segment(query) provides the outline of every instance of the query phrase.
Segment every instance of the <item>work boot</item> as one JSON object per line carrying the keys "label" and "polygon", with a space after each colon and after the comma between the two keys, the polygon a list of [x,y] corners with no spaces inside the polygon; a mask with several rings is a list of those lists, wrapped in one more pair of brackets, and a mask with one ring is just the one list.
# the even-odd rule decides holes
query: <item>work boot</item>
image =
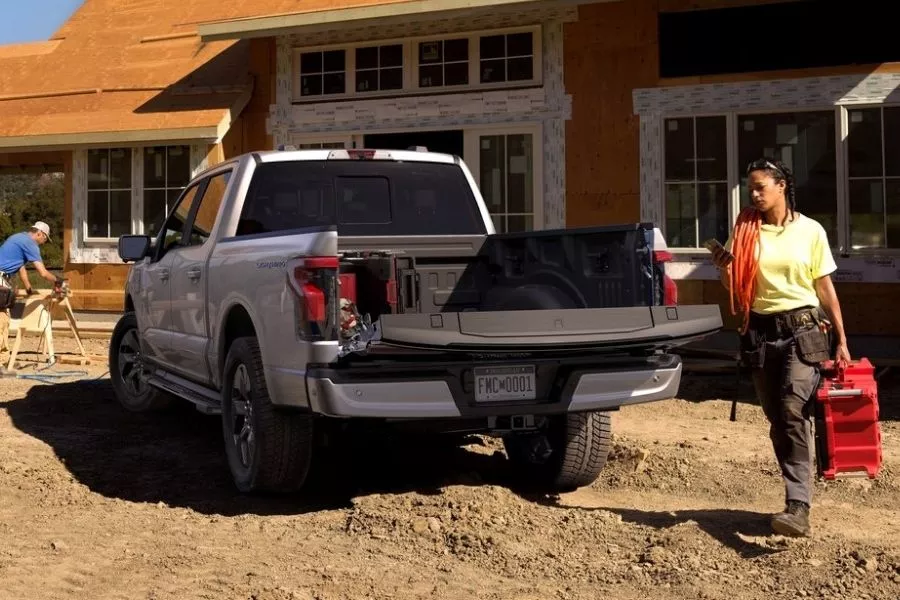
{"label": "work boot", "polygon": [[776,515],[772,518],[771,525],[774,531],[778,534],[795,537],[804,537],[808,536],[810,532],[809,517],[809,506],[804,502],[793,500],[788,500],[785,511]]}

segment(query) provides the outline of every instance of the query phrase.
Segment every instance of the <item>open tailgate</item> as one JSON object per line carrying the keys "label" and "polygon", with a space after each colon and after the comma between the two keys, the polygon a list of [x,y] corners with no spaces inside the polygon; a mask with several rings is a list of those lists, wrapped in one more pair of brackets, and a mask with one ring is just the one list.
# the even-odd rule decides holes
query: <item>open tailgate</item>
{"label": "open tailgate", "polygon": [[401,347],[468,351],[508,349],[536,351],[553,351],[590,348],[614,350],[654,347],[662,348],[682,345],[714,333],[723,327],[720,308],[716,305],[681,305],[670,306],[503,311],[384,315],[380,319],[380,342]]}

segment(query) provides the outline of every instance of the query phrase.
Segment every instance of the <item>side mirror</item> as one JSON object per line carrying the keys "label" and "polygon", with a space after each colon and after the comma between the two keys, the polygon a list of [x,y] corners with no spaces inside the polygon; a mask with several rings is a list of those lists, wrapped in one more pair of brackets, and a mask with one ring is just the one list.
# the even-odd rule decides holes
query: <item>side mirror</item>
{"label": "side mirror", "polygon": [[149,251],[151,246],[151,237],[144,235],[124,235],[119,237],[118,244],[118,252],[121,259],[126,262],[135,262],[140,260],[149,255]]}

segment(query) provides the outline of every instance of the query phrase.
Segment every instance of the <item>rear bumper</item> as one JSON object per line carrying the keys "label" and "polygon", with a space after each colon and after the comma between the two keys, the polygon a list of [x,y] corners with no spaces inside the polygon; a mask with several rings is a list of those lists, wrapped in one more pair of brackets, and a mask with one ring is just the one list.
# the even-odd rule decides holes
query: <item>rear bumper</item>
{"label": "rear bumper", "polygon": [[307,374],[307,393],[310,407],[314,413],[337,417],[359,417],[405,419],[460,418],[499,416],[552,414],[615,409],[627,405],[670,399],[676,395],[680,385],[682,366],[679,356],[663,355],[640,361],[634,359],[617,364],[538,365],[538,388],[544,390],[537,400],[527,401],[477,403],[466,379],[473,366],[422,365],[399,372],[361,373],[357,370],[312,369]]}

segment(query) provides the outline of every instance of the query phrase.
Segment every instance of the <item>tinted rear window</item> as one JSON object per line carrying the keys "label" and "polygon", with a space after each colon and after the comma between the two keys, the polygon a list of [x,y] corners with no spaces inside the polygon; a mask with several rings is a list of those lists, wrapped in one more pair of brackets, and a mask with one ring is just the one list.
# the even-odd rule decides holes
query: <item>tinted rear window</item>
{"label": "tinted rear window", "polygon": [[299,161],[260,164],[254,173],[238,226],[237,236],[337,225],[339,235],[356,236],[457,235],[486,233],[475,200],[461,169],[456,165],[425,163],[403,163],[383,161]]}

